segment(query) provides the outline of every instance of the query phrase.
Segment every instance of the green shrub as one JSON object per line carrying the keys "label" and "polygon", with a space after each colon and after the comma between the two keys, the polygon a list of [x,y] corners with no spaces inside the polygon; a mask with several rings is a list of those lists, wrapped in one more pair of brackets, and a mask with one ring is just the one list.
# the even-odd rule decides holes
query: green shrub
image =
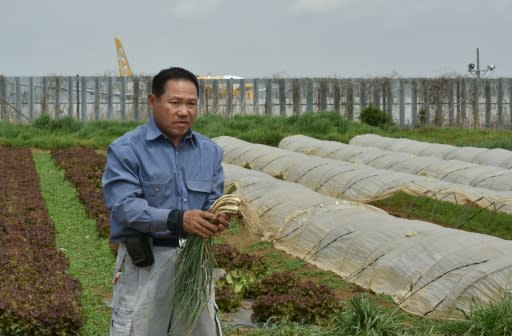
{"label": "green shrub", "polygon": [[393,125],[394,123],[390,115],[384,111],[370,105],[361,111],[360,118],[361,122],[365,123],[372,126],[383,128]]}
{"label": "green shrub", "polygon": [[50,116],[48,114],[44,113],[43,112],[32,124],[32,126],[39,129],[44,129],[48,130],[52,127],[50,127],[52,121]]}
{"label": "green shrub", "polygon": [[83,124],[70,116],[65,116],[61,118],[53,120],[48,114],[44,113],[33,122],[33,127],[43,130],[47,130],[51,131],[60,130],[70,133],[76,132],[80,130],[83,126]]}

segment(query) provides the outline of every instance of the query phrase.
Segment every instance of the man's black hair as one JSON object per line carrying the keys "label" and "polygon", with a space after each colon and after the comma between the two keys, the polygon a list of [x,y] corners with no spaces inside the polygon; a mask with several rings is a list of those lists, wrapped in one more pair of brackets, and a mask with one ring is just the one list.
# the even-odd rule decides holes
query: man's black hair
{"label": "man's black hair", "polygon": [[178,67],[171,67],[166,69],[161,70],[158,74],[153,77],[152,84],[152,94],[157,97],[159,97],[164,93],[165,89],[165,85],[168,80],[188,80],[192,82],[195,86],[199,95],[199,85],[197,77],[191,72],[185,69]]}

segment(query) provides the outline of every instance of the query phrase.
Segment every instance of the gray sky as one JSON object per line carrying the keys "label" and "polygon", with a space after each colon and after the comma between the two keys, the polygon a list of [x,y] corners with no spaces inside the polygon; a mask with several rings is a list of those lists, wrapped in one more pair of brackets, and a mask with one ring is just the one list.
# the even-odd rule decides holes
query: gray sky
{"label": "gray sky", "polygon": [[380,76],[429,77],[445,75],[467,75],[467,64],[476,62],[476,47],[480,49],[480,65],[483,71],[488,64],[496,65],[494,72],[485,75],[495,77],[512,77],[512,45],[509,32],[512,28],[512,0],[202,0],[0,0],[0,73],[7,76],[84,75],[117,74],[117,64],[114,36],[121,39],[131,67],[134,73],[151,75],[163,68],[173,65],[182,66],[198,74],[233,74],[248,78],[277,76],[286,77],[376,77]]}

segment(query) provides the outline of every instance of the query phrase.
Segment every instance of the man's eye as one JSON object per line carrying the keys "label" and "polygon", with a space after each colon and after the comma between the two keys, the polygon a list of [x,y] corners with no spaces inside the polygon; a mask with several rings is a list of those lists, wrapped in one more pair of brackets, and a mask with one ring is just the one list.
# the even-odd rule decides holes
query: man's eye
{"label": "man's eye", "polygon": [[176,101],[172,100],[174,101],[170,101],[168,102],[172,105],[178,105],[179,103],[180,102]]}
{"label": "man's eye", "polygon": [[197,106],[197,102],[189,102],[187,105],[191,108],[195,108]]}

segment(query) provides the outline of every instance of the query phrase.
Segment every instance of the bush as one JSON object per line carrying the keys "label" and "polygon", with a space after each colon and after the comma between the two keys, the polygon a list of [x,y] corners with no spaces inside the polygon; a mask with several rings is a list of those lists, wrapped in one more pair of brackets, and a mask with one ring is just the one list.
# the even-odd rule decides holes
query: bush
{"label": "bush", "polygon": [[44,113],[33,122],[33,126],[38,129],[54,131],[57,130],[61,130],[66,132],[71,133],[78,131],[83,127],[82,123],[81,123],[70,116],[65,116],[61,118],[53,120],[48,114]]}
{"label": "bush", "polygon": [[361,111],[360,118],[361,122],[365,123],[369,125],[382,128],[386,128],[394,124],[394,123],[390,115],[384,111],[370,105]]}

